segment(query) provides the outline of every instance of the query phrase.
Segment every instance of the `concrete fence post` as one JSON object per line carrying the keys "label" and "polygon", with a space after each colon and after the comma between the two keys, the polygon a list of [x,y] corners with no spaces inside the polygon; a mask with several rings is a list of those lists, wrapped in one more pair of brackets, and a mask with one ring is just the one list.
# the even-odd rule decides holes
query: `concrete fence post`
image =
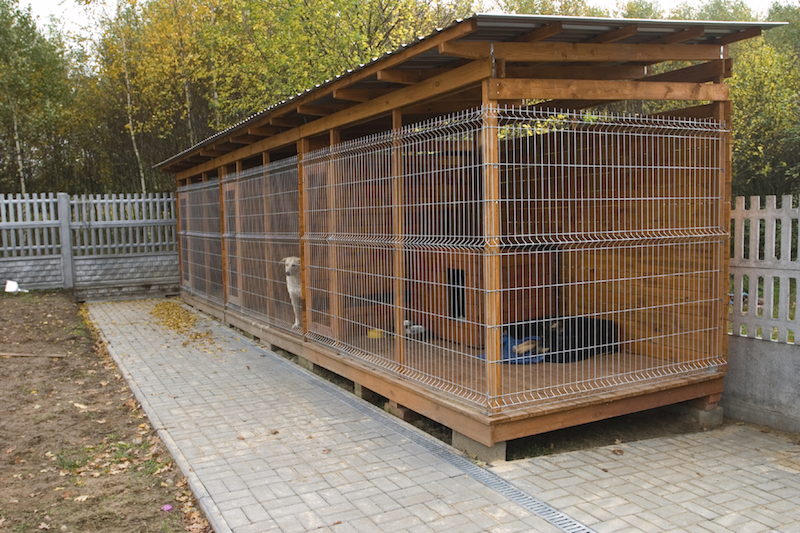
{"label": "concrete fence post", "polygon": [[73,248],[71,228],[71,219],[70,198],[67,193],[58,193],[58,216],[60,223],[60,238],[61,262],[63,285],[65,289],[70,289],[74,288],[74,275]]}

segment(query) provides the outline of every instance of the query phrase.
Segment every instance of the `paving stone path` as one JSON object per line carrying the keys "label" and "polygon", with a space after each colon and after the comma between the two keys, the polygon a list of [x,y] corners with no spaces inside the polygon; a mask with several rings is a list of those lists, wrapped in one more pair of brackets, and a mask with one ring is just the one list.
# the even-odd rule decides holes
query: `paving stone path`
{"label": "paving stone path", "polygon": [[800,444],[785,436],[763,432],[751,425],[729,426],[720,430],[480,467],[446,445],[297,366],[201,314],[194,331],[209,335],[186,336],[158,324],[151,312],[158,300],[89,304],[90,314],[107,341],[112,355],[185,475],[216,533],[307,532],[560,532],[748,532],[775,531],[800,533]]}

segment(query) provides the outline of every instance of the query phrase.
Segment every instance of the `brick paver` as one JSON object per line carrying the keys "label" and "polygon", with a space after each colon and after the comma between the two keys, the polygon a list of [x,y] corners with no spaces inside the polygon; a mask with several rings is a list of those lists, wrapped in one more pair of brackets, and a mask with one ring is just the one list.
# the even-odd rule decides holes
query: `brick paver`
{"label": "brick paver", "polygon": [[[109,343],[109,350],[181,468],[217,533],[304,532],[548,532],[560,530],[509,496],[504,496],[490,483],[477,481],[455,460],[456,451],[409,426],[398,432],[395,419],[375,407],[346,400],[319,378],[296,367],[226,327],[201,315],[196,330],[210,332],[214,340],[193,339],[158,325],[150,313],[156,301],[90,304],[90,314]],[[487,470],[497,479],[543,502],[584,526],[583,532],[742,532],[759,531],[800,532],[800,444],[776,433],[765,433],[750,425],[732,425],[718,430],[491,465]]]}
{"label": "brick paver", "polygon": [[[529,480],[535,485],[538,479],[552,473],[553,464],[569,465],[568,470],[592,473],[593,477],[581,474],[580,497],[576,497],[570,489],[551,497],[538,493],[540,498],[598,532],[613,531],[632,531],[653,532],[674,531],[721,532],[776,531],[790,533],[800,532],[800,453],[800,441],[749,425],[730,425],[723,428],[671,438],[662,438],[564,454],[557,457],[541,457],[499,464],[492,467],[493,471],[521,486]],[[613,450],[623,450],[618,456]]]}
{"label": "brick paver", "polygon": [[[159,325],[150,313],[157,301],[89,304],[90,315],[108,342],[108,348],[146,412],[175,457],[217,533],[332,531],[336,532],[438,532],[527,531],[556,532],[558,528],[501,495],[382,423],[383,418],[397,424],[396,419],[364,402],[368,415],[337,399],[313,382],[322,380],[311,374],[298,377],[298,368],[233,331],[201,315],[196,330],[211,332],[213,343],[201,338],[194,340]],[[417,436],[443,448],[447,446],[409,426]]]}

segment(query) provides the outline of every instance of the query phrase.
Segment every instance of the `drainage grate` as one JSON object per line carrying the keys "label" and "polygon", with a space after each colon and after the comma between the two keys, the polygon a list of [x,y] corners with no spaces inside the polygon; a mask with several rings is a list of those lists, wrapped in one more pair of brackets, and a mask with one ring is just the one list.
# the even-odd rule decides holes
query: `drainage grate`
{"label": "drainage grate", "polygon": [[260,350],[280,364],[284,365],[289,371],[328,393],[360,413],[376,421],[446,462],[457,468],[470,477],[488,487],[567,533],[595,533],[590,528],[521,490],[504,479],[457,454],[432,437],[426,437],[387,416],[378,415],[375,409],[354,396],[323,380],[306,372],[295,365],[266,350]]}

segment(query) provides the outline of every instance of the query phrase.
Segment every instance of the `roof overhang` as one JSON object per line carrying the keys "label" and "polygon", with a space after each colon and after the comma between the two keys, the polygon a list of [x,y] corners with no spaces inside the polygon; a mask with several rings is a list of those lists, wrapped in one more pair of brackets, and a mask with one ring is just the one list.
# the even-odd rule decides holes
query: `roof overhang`
{"label": "roof overhang", "polygon": [[[540,79],[559,78],[602,80],[637,80],[645,77],[651,65],[667,60],[706,61],[712,58],[726,60],[725,45],[758,36],[764,31],[785,24],[759,21],[739,22],[620,19],[528,15],[476,14],[382,56],[270,107],[160,163],[155,167],[165,172],[177,173],[237,151],[240,147],[273,137],[288,145],[303,137],[303,131],[316,132],[321,128],[308,128],[310,124],[324,125],[327,117],[345,115],[369,102],[386,101],[404,93],[398,91],[411,86],[436,83],[441,74],[491,59],[493,69],[500,58],[507,77],[535,77]],[[460,96],[432,103],[410,105],[412,114],[440,114],[464,105],[476,96],[464,91]],[[720,75],[730,76],[730,62],[725,62]],[[360,115],[354,112],[352,124],[358,123]],[[452,87],[452,93],[467,90],[463,87]],[[684,68],[681,75],[692,75]]]}

